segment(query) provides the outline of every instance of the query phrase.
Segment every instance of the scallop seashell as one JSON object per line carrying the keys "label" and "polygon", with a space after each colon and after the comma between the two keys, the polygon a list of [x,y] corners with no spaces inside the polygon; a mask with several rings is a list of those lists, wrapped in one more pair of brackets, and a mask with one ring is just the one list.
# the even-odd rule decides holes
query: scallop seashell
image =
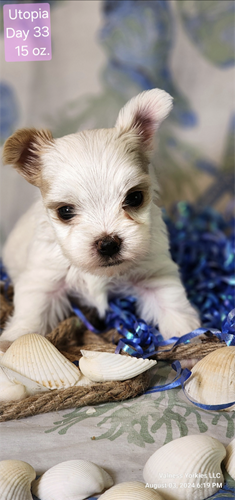
{"label": "scallop seashell", "polygon": [[229,444],[226,449],[226,456],[224,460],[224,465],[226,470],[233,479],[235,480],[235,439],[233,439]]}
{"label": "scallop seashell", "polygon": [[63,356],[45,337],[37,334],[26,334],[16,339],[1,358],[1,364],[11,369],[49,389],[57,389],[66,388],[75,385],[81,377],[81,373],[77,367]]}
{"label": "scallop seashell", "polygon": [[5,460],[0,462],[0,496],[1,500],[33,500],[31,493],[31,482],[36,478],[36,473],[32,466],[25,462],[17,460]]}
{"label": "scallop seashell", "polygon": [[144,483],[138,482],[125,482],[116,485],[111,488],[99,497],[99,500],[158,500],[164,500],[162,496],[157,492],[153,491],[153,489],[148,488]]}
{"label": "scallop seashell", "polygon": [[3,402],[3,401],[7,402],[15,400],[20,400],[26,397],[27,396],[27,392],[25,386],[20,383],[15,383],[10,380],[9,379],[5,373],[2,367],[0,367],[0,401]]}
{"label": "scallop seashell", "polygon": [[225,447],[217,440],[209,436],[200,434],[181,437],[168,443],[159,449],[150,457],[145,465],[143,473],[144,480],[151,487],[155,487],[160,494],[162,494],[165,500],[203,500],[217,492],[223,484],[224,480],[220,465],[226,453]]}
{"label": "scallop seashell", "polygon": [[[3,365],[0,359],[0,372],[2,377],[6,377],[8,380],[8,384],[11,384],[11,391],[9,386],[9,400],[13,399],[14,392],[19,395],[22,394],[22,397],[17,399],[22,399],[23,397],[27,397],[29,395],[33,395],[40,392],[45,392],[49,390],[49,389],[38,383]],[[13,389],[16,385],[18,388]],[[13,397],[10,397],[10,392],[12,393],[11,396]],[[4,383],[7,384],[7,382]],[[2,389],[2,384],[1,387]],[[6,389],[7,391],[7,386]]]}
{"label": "scallop seashell", "polygon": [[[185,391],[187,395],[202,404],[213,405],[229,403],[235,401],[235,346],[229,346],[220,348],[212,352],[199,361],[191,370],[192,374],[185,384]],[[235,408],[235,405],[234,405],[226,409],[230,411]]]}
{"label": "scallop seashell", "polygon": [[157,361],[145,359],[104,352],[81,350],[82,357],[79,361],[79,367],[81,371],[86,377],[95,382],[114,381],[120,381],[132,378],[147,370],[156,364]]}
{"label": "scallop seashell", "polygon": [[91,462],[80,460],[72,460],[63,462],[51,468],[38,479],[33,482],[32,487],[32,493],[42,500],[63,500],[67,499],[72,500],[82,500],[94,494],[99,493],[113,485],[113,481],[110,475],[105,470]]}

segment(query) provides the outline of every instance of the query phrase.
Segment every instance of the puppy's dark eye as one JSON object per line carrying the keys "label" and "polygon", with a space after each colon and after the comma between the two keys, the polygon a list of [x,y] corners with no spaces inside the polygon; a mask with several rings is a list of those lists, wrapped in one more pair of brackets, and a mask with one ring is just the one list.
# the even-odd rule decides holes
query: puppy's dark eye
{"label": "puppy's dark eye", "polygon": [[136,191],[129,193],[125,199],[124,203],[124,207],[138,207],[142,204],[144,196],[143,195],[142,191]]}
{"label": "puppy's dark eye", "polygon": [[58,209],[58,213],[61,219],[65,220],[65,221],[69,220],[75,216],[74,210],[73,207],[69,206],[63,206]]}

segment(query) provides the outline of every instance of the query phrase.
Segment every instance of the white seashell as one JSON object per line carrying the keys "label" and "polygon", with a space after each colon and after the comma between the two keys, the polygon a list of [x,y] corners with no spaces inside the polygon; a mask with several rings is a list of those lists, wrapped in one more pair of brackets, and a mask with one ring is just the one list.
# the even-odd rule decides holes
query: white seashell
{"label": "white seashell", "polygon": [[[191,370],[192,374],[185,384],[185,391],[187,395],[202,404],[213,405],[229,403],[235,401],[235,346],[226,347],[220,348],[212,352],[199,361]],[[234,409],[235,405],[227,408],[227,411]]]}
{"label": "white seashell", "polygon": [[1,402],[5,401],[6,402],[16,400],[14,401],[20,400],[26,397],[27,396],[27,392],[25,386],[20,383],[15,383],[10,380],[5,373],[2,367],[0,365],[0,400]]}
{"label": "white seashell", "polygon": [[57,389],[66,388],[75,385],[81,377],[81,374],[77,367],[63,356],[47,339],[40,335],[36,334],[26,334],[16,339],[1,358],[1,364],[40,384],[49,389]]}
{"label": "white seashell", "polygon": [[105,352],[81,350],[82,357],[79,361],[79,368],[86,377],[95,382],[126,380],[134,377],[147,370],[156,364],[157,361],[140,358],[138,358]]}
{"label": "white seashell", "polygon": [[[0,367],[1,371],[8,379],[13,385],[12,388],[12,392],[15,392],[13,391],[13,387],[14,385],[23,386],[24,388],[24,397],[27,397],[29,395],[33,395],[40,392],[45,392],[49,390],[49,389],[38,383],[16,372],[5,366],[1,363],[1,358],[0,360]],[[22,393],[23,395],[23,389],[21,389]],[[18,393],[19,391],[19,387],[17,391]]]}
{"label": "white seashell", "polygon": [[27,463],[22,461],[16,460],[5,460],[0,462],[0,496],[1,500],[33,500],[31,493],[31,482],[36,478],[36,473],[32,466]]}
{"label": "white seashell", "polygon": [[233,479],[235,480],[235,439],[233,439],[229,444],[226,449],[226,456],[224,460],[224,465],[226,470]]}
{"label": "white seashell", "polygon": [[72,460],[63,462],[51,468],[38,479],[33,482],[32,487],[32,493],[42,500],[66,500],[82,500],[94,494],[99,493],[113,485],[113,481],[110,475],[105,470],[91,462],[80,460]]}
{"label": "white seashell", "polygon": [[148,488],[144,483],[138,482],[125,482],[116,485],[111,488],[99,497],[99,500],[164,500],[162,496],[157,492],[152,489]]}
{"label": "white seashell", "polygon": [[[144,480],[150,485],[157,485],[157,491],[162,494],[165,500],[203,500],[217,492],[224,482],[224,480],[220,465],[226,453],[225,447],[217,440],[209,436],[200,434],[185,436],[174,440],[168,443],[159,449],[150,457],[145,465],[143,473]],[[176,485],[173,489],[172,483]]]}

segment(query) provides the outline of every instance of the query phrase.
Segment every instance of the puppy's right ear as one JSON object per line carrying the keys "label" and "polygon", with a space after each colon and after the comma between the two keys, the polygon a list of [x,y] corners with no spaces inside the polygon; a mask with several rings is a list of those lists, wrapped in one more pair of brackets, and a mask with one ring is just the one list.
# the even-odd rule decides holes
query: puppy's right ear
{"label": "puppy's right ear", "polygon": [[38,187],[41,187],[41,155],[49,145],[53,144],[53,138],[51,132],[48,130],[38,130],[33,128],[29,129],[20,129],[6,140],[3,150],[3,160],[4,164],[10,164],[30,183]]}
{"label": "puppy's right ear", "polygon": [[120,136],[130,133],[135,134],[142,148],[147,152],[152,152],[154,145],[154,135],[162,122],[168,115],[171,111],[173,98],[166,92],[160,89],[150,89],[152,90],[145,91],[128,101],[124,107],[120,111],[115,126],[118,131]]}

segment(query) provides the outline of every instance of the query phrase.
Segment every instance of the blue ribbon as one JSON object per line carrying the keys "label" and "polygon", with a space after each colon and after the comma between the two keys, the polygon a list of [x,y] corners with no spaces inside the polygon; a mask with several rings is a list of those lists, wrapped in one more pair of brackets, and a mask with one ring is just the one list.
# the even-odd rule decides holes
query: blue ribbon
{"label": "blue ribbon", "polygon": [[135,298],[131,296],[124,299],[118,298],[109,302],[110,311],[107,313],[106,322],[107,329],[114,328],[124,337],[119,342],[115,352],[118,353],[122,349],[129,354],[146,358],[157,353],[157,348],[171,344],[171,348],[160,352],[169,352],[178,345],[190,343],[190,340],[204,334],[214,335],[218,337],[220,341],[224,341],[227,345],[231,346],[235,345],[235,309],[232,310],[224,320],[222,324],[222,331],[212,328],[199,328],[181,337],[172,337],[165,341],[157,328],[146,324],[145,320],[135,317],[134,310]]}
{"label": "blue ribbon", "polygon": [[162,385],[156,385],[149,389],[149,390],[144,393],[148,394],[162,391],[170,389],[181,386],[184,393],[188,400],[195,405],[200,408],[205,410],[216,411],[223,410],[232,406],[235,405],[235,401],[228,403],[213,405],[208,405],[199,403],[193,398],[189,397],[185,389],[185,382],[189,379],[192,374],[192,372],[186,368],[183,370],[179,361],[175,361],[172,365],[172,367],[176,372],[176,376],[172,382]]}
{"label": "blue ribbon", "polygon": [[[216,411],[223,410],[232,406],[235,405],[235,399],[233,402],[221,404],[213,405],[203,404],[199,403],[193,398],[188,395],[185,389],[185,382],[189,379],[192,374],[192,372],[186,368],[182,370],[180,378],[180,383],[183,391],[188,400],[198,407],[205,410]],[[178,362],[177,362],[177,363],[181,364]]]}
{"label": "blue ribbon", "polygon": [[177,387],[181,385],[180,377],[182,372],[182,368],[181,367],[180,362],[177,361],[172,364],[172,368],[176,371],[176,375],[172,382],[166,383],[168,384],[156,385],[154,386],[145,392],[145,394],[149,394],[157,392],[159,392]]}
{"label": "blue ribbon", "polygon": [[92,331],[97,334],[102,333],[94,327],[88,320],[79,308],[72,302],[71,301],[71,305],[75,314],[79,317],[84,325],[91,331]]}
{"label": "blue ribbon", "polygon": [[235,258],[234,231],[235,227],[233,213],[228,211],[225,217],[210,208],[199,211],[200,209],[185,202],[180,202],[173,208],[170,218],[166,213],[164,217],[169,231],[172,257],[179,266],[181,277],[190,300],[200,312],[203,326],[210,328],[221,328],[223,320],[234,307],[234,272]]}

